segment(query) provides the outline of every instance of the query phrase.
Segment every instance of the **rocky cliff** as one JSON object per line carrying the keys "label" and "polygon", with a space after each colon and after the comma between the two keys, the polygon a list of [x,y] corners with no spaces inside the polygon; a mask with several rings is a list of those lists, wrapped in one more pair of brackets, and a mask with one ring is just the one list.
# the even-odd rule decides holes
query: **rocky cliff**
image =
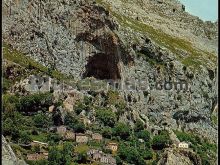
{"label": "rocky cliff", "polygon": [[[197,17],[191,15],[185,11],[185,6],[174,0],[167,1],[163,0],[105,0],[89,1],[60,0],[54,1],[42,0],[36,1],[20,0],[14,1],[4,0],[3,7],[3,41],[12,48],[22,52],[27,56],[46,67],[72,77],[73,80],[78,82],[93,76],[96,81],[106,82],[113,80],[118,83],[120,87],[128,87],[120,89],[120,94],[131,111],[120,117],[122,121],[128,121],[132,125],[137,119],[141,119],[147,125],[147,129],[151,131],[166,129],[170,131],[175,130],[194,133],[213,142],[217,143],[217,125],[212,120],[216,114],[214,110],[217,103],[217,23],[204,22]],[[176,86],[184,82],[186,88],[182,89]],[[84,91],[80,91],[87,95],[91,95]]]}

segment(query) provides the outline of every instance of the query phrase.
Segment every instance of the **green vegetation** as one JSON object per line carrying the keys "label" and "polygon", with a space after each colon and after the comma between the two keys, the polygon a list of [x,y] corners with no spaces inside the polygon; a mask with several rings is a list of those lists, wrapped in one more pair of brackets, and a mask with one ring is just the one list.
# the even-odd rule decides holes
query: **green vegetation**
{"label": "green vegetation", "polygon": [[117,123],[114,128],[113,131],[114,129],[114,135],[116,136],[120,136],[121,139],[126,140],[128,139],[130,135],[131,129],[129,126],[129,125],[122,123]]}
{"label": "green vegetation", "polygon": [[[113,16],[115,16],[121,25],[127,28],[128,27],[136,31],[140,32],[144,34],[148,34],[149,37],[153,39],[156,43],[162,46],[167,48],[175,54],[176,54],[177,58],[186,66],[191,66],[195,69],[199,69],[199,66],[202,65],[209,67],[213,67],[213,65],[215,66],[217,62],[217,58],[214,54],[207,52],[201,50],[195,49],[191,42],[187,41],[186,40],[171,36],[158,29],[154,29],[154,28],[148,25],[134,19],[126,17],[127,16],[120,15],[112,11],[111,12]],[[180,49],[189,53],[189,56],[185,57],[182,57],[181,54]],[[155,62],[156,61],[152,61],[152,59],[148,59],[150,63],[154,64]],[[105,3],[104,5],[108,8],[108,7]]]}
{"label": "green vegetation", "polygon": [[[217,148],[216,144],[212,144],[207,141],[209,140],[199,138],[197,135],[190,133],[183,132],[177,131],[175,131],[175,133],[180,141],[185,141],[190,142],[192,143],[192,147],[195,152],[198,153],[202,160],[202,164],[206,165],[208,164],[212,164],[210,163],[211,157],[214,160],[216,158]],[[208,158],[207,154],[208,152],[209,156]]]}
{"label": "green vegetation", "polygon": [[21,97],[20,102],[20,108],[19,110],[23,112],[35,112],[39,110],[39,107],[41,107],[41,110],[47,111],[50,105],[52,105],[52,93],[48,93],[50,92],[46,93],[39,93],[26,96]]}
{"label": "green vegetation", "polygon": [[51,116],[45,114],[41,112],[39,113],[33,117],[33,120],[36,127],[43,128],[50,128],[48,127],[52,126],[52,120]]}
{"label": "green vegetation", "polygon": [[59,80],[65,80],[74,79],[71,77],[69,77],[55,70],[51,70],[51,69],[44,66],[33,60],[22,53],[20,51],[12,49],[10,46],[5,43],[3,45],[3,58],[5,59],[13,62],[20,65],[21,66],[26,68],[29,69],[30,72],[31,70],[30,74],[44,73],[49,75]]}
{"label": "green vegetation", "polygon": [[211,115],[211,119],[214,125],[217,125],[218,123],[218,117],[215,115]]}
{"label": "green vegetation", "polygon": [[119,148],[118,155],[120,158],[122,160],[132,164],[145,165],[144,159],[143,159],[138,151],[135,147],[131,146],[126,146],[126,145],[122,143],[123,144],[120,144]]}
{"label": "green vegetation", "polygon": [[161,150],[171,144],[171,139],[170,141],[169,133],[165,131],[163,131],[158,135],[154,136],[152,142],[152,147],[157,150]]}
{"label": "green vegetation", "polygon": [[113,127],[115,125],[116,121],[116,117],[115,113],[113,113],[111,109],[101,108],[103,109],[97,109],[96,112],[96,116],[98,120],[102,122],[105,126]]}

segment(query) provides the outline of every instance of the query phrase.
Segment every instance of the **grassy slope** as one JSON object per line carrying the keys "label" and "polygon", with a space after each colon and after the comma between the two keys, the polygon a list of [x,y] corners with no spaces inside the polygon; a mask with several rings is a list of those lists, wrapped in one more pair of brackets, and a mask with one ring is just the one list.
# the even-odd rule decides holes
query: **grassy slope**
{"label": "grassy slope", "polygon": [[[108,10],[110,11],[112,15],[116,18],[120,25],[126,28],[131,28],[135,32],[139,32],[145,34],[146,34],[151,38],[158,44],[168,49],[173,53],[175,54],[178,60],[182,62],[185,66],[192,66],[193,69],[199,69],[201,64],[202,65],[211,68],[216,67],[217,62],[217,58],[215,54],[208,52],[203,51],[195,48],[192,43],[183,39],[171,36],[158,29],[154,29],[153,27],[141,22],[117,13],[111,10],[110,6],[102,1],[103,0],[97,0],[96,2],[102,5]],[[182,50],[188,52],[189,56],[183,57],[181,54],[180,50]]]}
{"label": "grassy slope", "polygon": [[40,73],[50,74],[53,77],[59,80],[64,80],[69,79],[69,77],[63,74],[58,71],[54,70],[50,71],[49,70],[48,68],[42,65],[30,58],[26,56],[22,53],[9,47],[7,44],[3,44],[3,59],[5,59],[9,61],[13,62],[20,65],[21,66],[30,70],[31,70],[31,74],[35,74]]}

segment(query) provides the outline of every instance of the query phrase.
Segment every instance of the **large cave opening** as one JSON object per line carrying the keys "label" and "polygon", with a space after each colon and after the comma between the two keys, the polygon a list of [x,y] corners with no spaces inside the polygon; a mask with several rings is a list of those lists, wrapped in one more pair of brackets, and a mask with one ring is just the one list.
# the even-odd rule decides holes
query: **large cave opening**
{"label": "large cave opening", "polygon": [[113,55],[107,55],[103,53],[98,53],[93,56],[91,56],[88,60],[88,62],[86,66],[86,71],[83,76],[84,77],[93,77],[102,80],[106,79],[110,80],[110,79],[114,80],[121,79],[120,73],[118,65],[118,59]]}

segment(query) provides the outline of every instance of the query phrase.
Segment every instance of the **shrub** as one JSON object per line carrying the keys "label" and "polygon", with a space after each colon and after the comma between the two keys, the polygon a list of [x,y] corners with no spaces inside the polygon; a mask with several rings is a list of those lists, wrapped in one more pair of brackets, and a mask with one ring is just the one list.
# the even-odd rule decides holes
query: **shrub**
{"label": "shrub", "polygon": [[130,135],[131,128],[126,124],[122,123],[117,123],[117,124],[114,129],[114,135],[119,136],[123,139],[126,140]]}
{"label": "shrub", "polygon": [[134,131],[136,132],[140,132],[138,131],[144,130],[144,125],[142,121],[141,120],[137,120],[135,124]]}
{"label": "shrub", "polygon": [[41,108],[45,108],[48,109],[50,105],[52,105],[53,101],[52,103],[52,94],[48,92],[49,93],[42,93],[34,94],[22,97],[20,100],[20,106],[21,104],[20,111],[25,112],[35,112],[41,110],[43,109]]}
{"label": "shrub", "polygon": [[149,160],[153,158],[153,154],[151,150],[144,150],[146,151],[142,151],[140,152],[143,158],[147,160]]}
{"label": "shrub", "polygon": [[147,130],[143,130],[137,133],[136,132],[136,136],[140,139],[144,139],[142,140],[149,142],[150,140],[150,134]]}
{"label": "shrub", "polygon": [[3,84],[3,89],[2,87],[3,93],[7,93],[6,92],[10,87],[11,85],[12,87],[12,83],[8,78],[7,80],[4,76],[3,78],[3,82],[2,80]]}
{"label": "shrub", "polygon": [[113,133],[111,128],[109,127],[105,127],[102,129],[102,133],[103,137],[111,139],[109,138],[111,138]]}
{"label": "shrub", "polygon": [[75,117],[73,113],[67,112],[66,116],[65,114],[64,123],[65,125],[73,129],[74,129],[74,127],[78,122],[77,118]]}
{"label": "shrub", "polygon": [[65,142],[63,147],[62,154],[63,155],[62,158],[62,163],[66,165],[72,164],[71,163],[72,159],[73,145],[71,143]]}
{"label": "shrub", "polygon": [[19,139],[20,143],[26,144],[29,144],[32,140],[27,132],[22,131],[20,134],[20,141]]}
{"label": "shrub", "polygon": [[53,146],[49,151],[48,157],[49,165],[58,165],[62,164],[62,155],[61,151],[58,150],[57,147]]}
{"label": "shrub", "polygon": [[171,144],[171,139],[170,141],[169,133],[168,135],[165,131],[163,132],[159,135],[154,136],[153,138],[152,145],[153,149],[161,150],[167,146],[167,145]]}
{"label": "shrub", "polygon": [[77,123],[74,127],[74,131],[77,133],[84,133],[86,130],[84,123]]}
{"label": "shrub", "polygon": [[132,164],[145,165],[146,163],[145,164],[144,160],[136,149],[135,147],[130,147],[123,144],[120,144],[118,152],[118,156],[121,157],[119,158],[127,162]]}
{"label": "shrub", "polygon": [[46,114],[42,113],[38,113],[40,114],[35,115],[33,118],[34,123],[36,127],[43,128],[47,128],[52,125],[52,118]]}
{"label": "shrub", "polygon": [[87,154],[85,153],[79,153],[77,157],[77,163],[84,164],[88,163],[87,162]]}
{"label": "shrub", "polygon": [[3,95],[3,112],[9,111],[10,112],[17,110],[20,106],[19,102],[19,98],[17,96],[13,95],[5,94],[7,95]]}
{"label": "shrub", "polygon": [[49,141],[53,143],[57,143],[58,142],[62,139],[61,136],[55,133],[50,133],[49,135],[48,133],[47,140],[48,141]]}
{"label": "shrub", "polygon": [[98,120],[102,122],[105,126],[113,127],[114,126],[116,121],[116,117],[115,113],[114,113],[109,109],[99,109],[97,110],[96,111],[96,116]]}
{"label": "shrub", "polygon": [[78,104],[75,109],[76,114],[79,115],[82,111],[86,109],[86,106],[82,103],[78,103]]}

